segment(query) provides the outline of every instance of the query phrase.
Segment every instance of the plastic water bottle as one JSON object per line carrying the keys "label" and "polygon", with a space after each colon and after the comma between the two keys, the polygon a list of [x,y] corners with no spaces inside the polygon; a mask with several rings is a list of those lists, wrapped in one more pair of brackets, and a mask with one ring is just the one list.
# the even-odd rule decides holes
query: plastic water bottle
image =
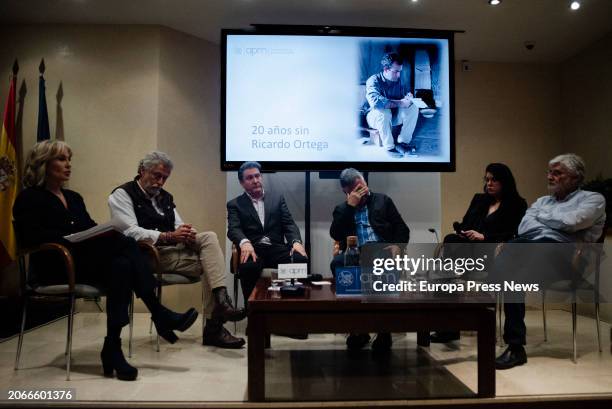
{"label": "plastic water bottle", "polygon": [[351,266],[359,266],[359,258],[360,254],[359,252],[357,236],[347,236],[347,247],[344,254],[344,264],[346,267]]}

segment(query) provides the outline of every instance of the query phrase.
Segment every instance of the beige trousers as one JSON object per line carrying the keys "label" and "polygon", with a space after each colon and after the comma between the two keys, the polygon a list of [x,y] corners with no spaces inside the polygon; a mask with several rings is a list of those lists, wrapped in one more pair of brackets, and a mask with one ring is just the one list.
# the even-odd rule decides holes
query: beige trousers
{"label": "beige trousers", "polygon": [[410,143],[416,126],[419,113],[419,109],[412,103],[408,108],[388,109],[373,109],[369,111],[366,117],[369,126],[379,131],[383,144],[386,149],[393,149],[395,145],[392,133],[392,126],[403,125],[400,133],[397,138],[398,143]]}
{"label": "beige trousers", "polygon": [[200,277],[203,273],[202,283],[203,314],[205,318],[210,318],[214,305],[212,293],[212,289],[223,286],[225,286],[225,261],[216,233],[211,231],[203,232],[197,234],[195,243],[189,247],[181,243],[174,246],[162,246],[158,248],[160,257],[160,267],[163,272],[179,274],[189,277]]}

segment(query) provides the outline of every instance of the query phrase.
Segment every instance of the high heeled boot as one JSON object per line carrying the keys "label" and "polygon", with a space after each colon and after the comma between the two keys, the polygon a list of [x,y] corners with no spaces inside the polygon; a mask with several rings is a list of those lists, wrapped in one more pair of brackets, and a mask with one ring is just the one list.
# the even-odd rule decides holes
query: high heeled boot
{"label": "high heeled boot", "polygon": [[101,352],[101,358],[105,377],[113,377],[113,372],[115,372],[119,380],[131,381],[136,379],[138,374],[138,369],[130,365],[126,360],[123,354],[121,346],[121,338],[113,338],[105,337],[103,348]]}
{"label": "high heeled boot", "polygon": [[158,334],[168,342],[173,344],[179,339],[173,331],[177,330],[182,332],[188,329],[196,320],[198,316],[198,312],[193,308],[191,308],[186,312],[182,314],[174,312],[162,306],[156,314],[152,318]]}

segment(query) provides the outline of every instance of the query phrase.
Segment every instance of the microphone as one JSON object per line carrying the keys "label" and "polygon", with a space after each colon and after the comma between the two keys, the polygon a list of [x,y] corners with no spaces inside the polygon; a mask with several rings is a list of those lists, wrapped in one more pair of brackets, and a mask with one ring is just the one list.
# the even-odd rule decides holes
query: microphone
{"label": "microphone", "polygon": [[322,274],[315,273],[313,274],[309,274],[305,279],[301,279],[301,281],[308,283],[309,283],[313,281],[322,281],[323,279],[323,278]]}
{"label": "microphone", "polygon": [[436,241],[438,243],[440,243],[439,237],[437,232],[435,228],[429,228],[428,231],[433,234],[435,235]]}
{"label": "microphone", "polygon": [[459,222],[455,221],[453,224],[453,228],[457,234],[461,234],[461,224]]}

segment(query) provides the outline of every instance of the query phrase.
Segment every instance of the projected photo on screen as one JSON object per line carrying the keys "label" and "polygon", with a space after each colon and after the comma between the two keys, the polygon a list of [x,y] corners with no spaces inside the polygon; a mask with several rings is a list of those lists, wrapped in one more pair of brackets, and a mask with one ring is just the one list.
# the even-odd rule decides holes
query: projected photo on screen
{"label": "projected photo on screen", "polygon": [[264,163],[267,170],[333,170],[356,165],[363,170],[452,170],[454,166],[450,56],[451,38],[333,36],[329,35],[235,34],[224,33],[225,57],[222,136],[222,169],[235,169],[243,161],[255,160]]}

